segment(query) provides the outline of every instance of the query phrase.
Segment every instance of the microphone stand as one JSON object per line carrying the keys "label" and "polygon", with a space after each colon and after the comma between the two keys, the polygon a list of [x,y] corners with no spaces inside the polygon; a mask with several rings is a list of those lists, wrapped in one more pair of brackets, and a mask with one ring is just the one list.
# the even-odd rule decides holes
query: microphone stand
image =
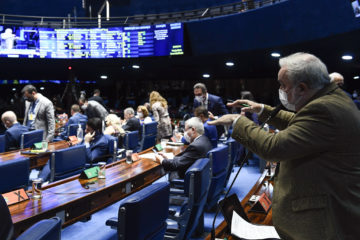
{"label": "microphone stand", "polygon": [[[250,156],[250,151],[247,151],[246,155],[245,156],[242,160],[239,166],[239,168],[233,180],[224,197],[225,200],[227,197],[240,172],[240,171],[245,163],[246,162],[247,162]],[[221,201],[219,206],[218,206],[212,223],[211,234],[211,240],[215,240],[215,224],[216,218],[219,213],[220,209],[221,209],[223,204],[226,201]],[[265,121],[260,125],[260,129],[262,129],[267,122],[271,119],[281,110],[283,106],[280,103],[269,115]]]}

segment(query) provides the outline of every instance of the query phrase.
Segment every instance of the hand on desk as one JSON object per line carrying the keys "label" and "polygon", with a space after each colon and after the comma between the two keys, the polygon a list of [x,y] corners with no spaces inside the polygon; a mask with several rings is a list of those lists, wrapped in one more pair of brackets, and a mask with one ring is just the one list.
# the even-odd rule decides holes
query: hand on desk
{"label": "hand on desk", "polygon": [[157,159],[159,163],[162,164],[162,161],[165,159],[167,159],[166,155],[161,152],[159,152],[159,153],[155,155],[156,161]]}

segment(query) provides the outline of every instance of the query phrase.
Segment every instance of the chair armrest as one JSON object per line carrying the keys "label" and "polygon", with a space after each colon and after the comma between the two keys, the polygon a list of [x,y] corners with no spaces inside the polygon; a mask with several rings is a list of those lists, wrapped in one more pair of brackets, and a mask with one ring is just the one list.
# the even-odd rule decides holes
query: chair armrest
{"label": "chair armrest", "polygon": [[173,187],[180,188],[184,188],[184,180],[182,179],[172,179],[170,182],[170,186]]}
{"label": "chair armrest", "polygon": [[175,195],[184,195],[184,190],[175,188],[170,188],[170,194]]}

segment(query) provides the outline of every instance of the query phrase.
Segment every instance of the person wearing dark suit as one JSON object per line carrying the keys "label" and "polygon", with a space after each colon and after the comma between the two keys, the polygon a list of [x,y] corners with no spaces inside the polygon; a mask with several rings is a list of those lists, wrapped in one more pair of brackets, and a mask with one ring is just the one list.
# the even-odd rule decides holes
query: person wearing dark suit
{"label": "person wearing dark suit", "polygon": [[12,111],[7,111],[2,114],[1,119],[4,125],[7,129],[5,133],[5,150],[7,151],[15,149],[17,149],[20,147],[21,135],[24,133],[29,131],[29,128],[26,126],[24,126],[17,122],[17,118],[14,112]]}
{"label": "person wearing dark suit", "polygon": [[129,107],[131,108],[127,108],[124,110],[124,114],[125,124],[123,124],[122,128],[126,131],[130,131],[128,132],[135,131],[139,131],[139,135],[141,132],[141,125],[139,119],[135,117],[135,113],[133,108]]}
{"label": "person wearing dark suit", "polygon": [[180,178],[184,178],[186,170],[198,159],[206,157],[207,153],[212,149],[212,145],[207,137],[203,135],[204,133],[204,127],[202,123],[198,117],[194,117],[186,121],[185,125],[184,138],[191,144],[185,149],[186,150],[172,159],[168,159],[165,154],[160,153],[156,156],[157,160],[161,163],[165,170],[170,171],[177,171],[177,173]]}
{"label": "person wearing dark suit", "polygon": [[106,116],[108,115],[108,111],[99,103],[96,101],[92,100],[88,100],[83,96],[81,96],[78,101],[79,104],[84,113],[88,118],[88,119],[93,118],[100,118],[104,121]]}
{"label": "person wearing dark suit", "polygon": [[103,99],[100,95],[100,91],[99,89],[95,89],[94,92],[93,96],[88,99],[90,101],[96,101],[101,104],[105,109],[106,107]]}
{"label": "person wearing dark suit", "polygon": [[[280,110],[268,123],[281,131],[275,134],[261,130],[257,125],[247,118],[240,115],[226,115],[209,124],[233,124],[234,128],[232,137],[265,160],[278,163],[275,173],[275,180],[272,204],[273,211],[272,218],[274,226],[282,239],[304,239],[308,240],[329,239],[358,239],[360,235],[360,229],[355,223],[360,222],[360,160],[360,149],[356,143],[360,143],[360,113],[352,100],[335,83],[331,83],[327,69],[324,63],[313,55],[305,53],[297,53],[280,59],[280,70],[278,76],[280,85],[279,96],[282,105],[291,111]],[[274,108],[247,100],[238,100],[230,106],[250,105],[241,110],[258,113],[260,122],[266,120]]]}
{"label": "person wearing dark suit", "polygon": [[214,148],[218,147],[217,146],[217,142],[218,138],[217,131],[216,127],[214,125],[210,125],[208,124],[209,118],[208,112],[205,107],[201,106],[199,106],[194,110],[194,114],[196,118],[197,117],[202,121],[204,125],[204,129],[205,133],[204,134],[209,140]]}
{"label": "person wearing dark suit", "polygon": [[[198,83],[193,86],[195,96],[193,104],[193,109],[195,109],[200,106],[204,107],[209,111],[209,115],[210,119],[216,119],[220,116],[227,114],[228,114],[228,111],[221,98],[221,97],[214,95],[208,93],[205,84],[201,83]],[[217,126],[218,136],[219,139],[224,132],[224,127],[222,126]]]}
{"label": "person wearing dark suit", "polygon": [[91,164],[95,160],[103,156],[108,154],[109,150],[108,138],[102,133],[102,120],[99,118],[92,118],[87,121],[85,132],[86,134],[84,137],[84,143],[86,147],[86,161]]}
{"label": "person wearing dark suit", "polygon": [[58,136],[62,139],[64,139],[67,137],[68,133],[68,126],[72,124],[78,124],[82,122],[87,122],[88,119],[87,116],[81,113],[80,112],[80,106],[76,104],[73,104],[71,108],[71,116],[68,121],[64,126],[64,131]]}

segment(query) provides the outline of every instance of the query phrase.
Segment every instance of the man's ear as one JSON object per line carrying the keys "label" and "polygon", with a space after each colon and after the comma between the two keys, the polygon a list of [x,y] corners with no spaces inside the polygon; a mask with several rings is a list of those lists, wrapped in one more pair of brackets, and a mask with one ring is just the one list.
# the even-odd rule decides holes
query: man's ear
{"label": "man's ear", "polygon": [[306,83],[302,82],[296,87],[299,88],[300,92],[300,95],[304,95],[309,89],[308,85]]}

